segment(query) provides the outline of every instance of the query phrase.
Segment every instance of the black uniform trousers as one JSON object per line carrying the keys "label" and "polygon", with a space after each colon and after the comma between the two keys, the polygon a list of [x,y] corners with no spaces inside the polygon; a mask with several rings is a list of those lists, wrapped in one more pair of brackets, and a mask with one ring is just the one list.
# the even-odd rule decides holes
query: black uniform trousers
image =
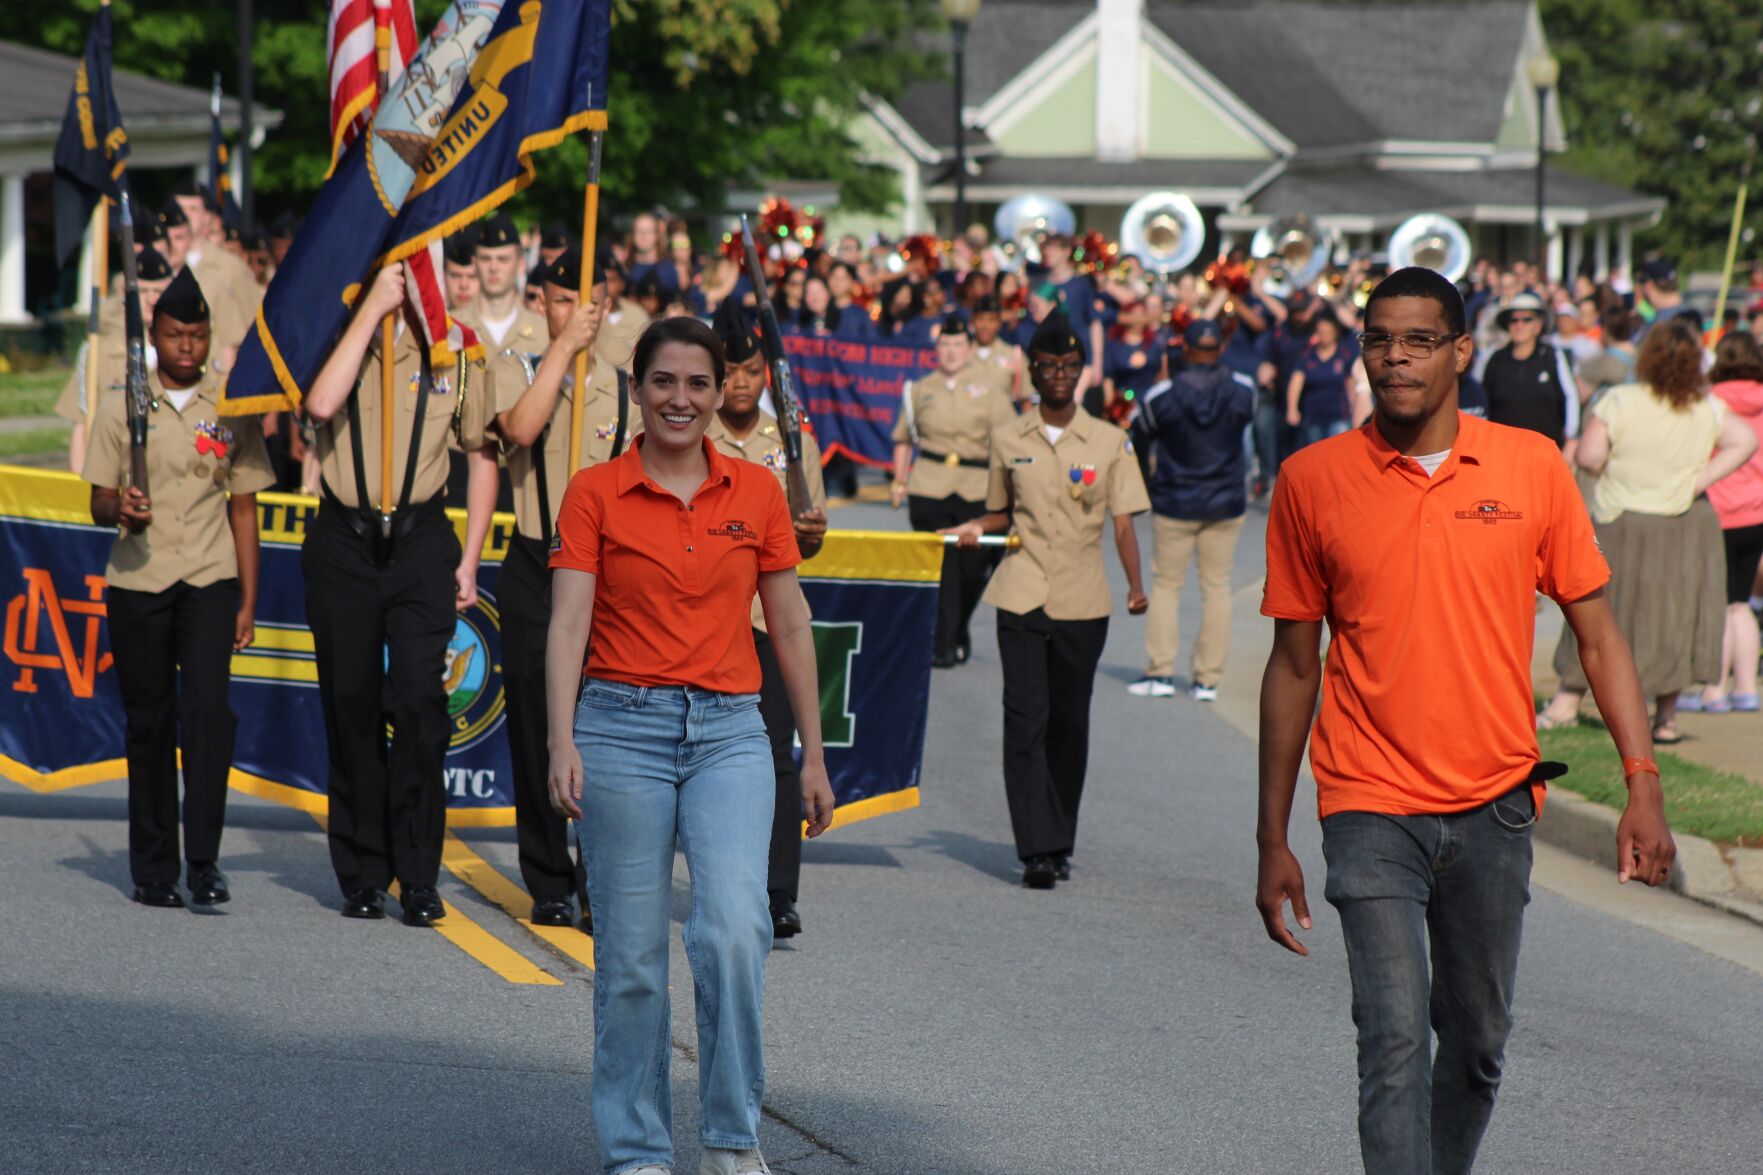
{"label": "black uniform trousers", "polygon": [[[969,625],[995,563],[992,553],[986,550],[950,547],[944,552],[933,653],[940,657],[953,654],[958,644],[970,644]],[[909,520],[913,530],[933,532],[982,517],[987,512],[983,502],[970,502],[956,495],[940,499],[912,495],[908,497]]]}
{"label": "black uniform trousers", "polygon": [[762,673],[759,708],[771,748],[776,786],[776,798],[769,856],[768,893],[774,898],[785,897],[792,902],[797,901],[801,861],[803,807],[800,786],[800,771],[793,752],[796,733],[795,718],[772,643],[767,634],[754,629],[755,644]]}
{"label": "black uniform trousers", "polygon": [[199,588],[180,582],[159,593],[111,588],[107,606],[112,654],[125,715],[130,867],[134,885],[175,884],[180,875],[177,749],[183,750],[183,845],[185,858],[194,865],[213,863],[218,857],[237,722],[229,702],[230,662],[240,595],[239,580],[231,578]]}
{"label": "black uniform trousers", "polygon": [[329,841],[333,865],[342,892],[387,888],[394,878],[407,888],[437,884],[445,827],[445,761],[451,729],[443,677],[446,651],[455,629],[455,572],[462,552],[456,535],[442,510],[425,507],[384,567],[375,567],[362,542],[335,508],[326,502],[308,528],[302,554],[308,622],[313,635],[329,761]]}
{"label": "black uniform trousers", "polygon": [[998,641],[1004,684],[1004,773],[1007,796],[1019,859],[1072,851],[1087,767],[1091,699],[1095,674],[1106,637],[1109,619],[1052,620],[1039,608],[1025,614],[997,611]]}
{"label": "black uniform trousers", "polygon": [[512,768],[519,865],[524,884],[535,901],[564,899],[576,894],[587,911],[585,869],[571,856],[568,820],[552,807],[548,787],[548,726],[545,663],[550,608],[549,597],[550,572],[545,564],[544,544],[517,535],[511,544],[496,585],[500,615],[507,730]]}

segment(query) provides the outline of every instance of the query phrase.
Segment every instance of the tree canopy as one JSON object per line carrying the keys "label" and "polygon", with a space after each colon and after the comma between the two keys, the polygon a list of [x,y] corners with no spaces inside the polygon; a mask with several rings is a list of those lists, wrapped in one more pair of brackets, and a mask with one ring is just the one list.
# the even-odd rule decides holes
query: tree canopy
{"label": "tree canopy", "polygon": [[[893,174],[859,162],[844,129],[865,91],[885,96],[946,64],[917,50],[913,33],[936,20],[933,0],[613,0],[609,119],[602,178],[605,207],[614,214],[637,205],[719,209],[726,188],[770,176],[826,178],[839,182],[844,205],[880,211],[896,198]],[[284,122],[254,155],[253,178],[259,216],[307,205],[327,173],[329,141],[324,0],[256,0],[254,51],[256,100],[283,112]],[[205,89],[218,68],[227,93],[238,93],[239,65],[234,0],[113,0],[117,67]],[[70,0],[58,5],[0,5],[0,38],[79,55],[99,0]],[[587,149],[579,137],[539,157],[537,181],[520,202],[527,215],[569,221],[578,216]],[[415,0],[418,29],[425,33],[447,8],[447,0]]]}

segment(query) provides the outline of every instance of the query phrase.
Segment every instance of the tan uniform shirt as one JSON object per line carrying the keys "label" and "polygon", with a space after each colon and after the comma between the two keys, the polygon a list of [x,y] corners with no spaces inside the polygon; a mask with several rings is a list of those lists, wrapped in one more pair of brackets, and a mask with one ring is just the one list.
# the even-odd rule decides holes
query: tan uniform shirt
{"label": "tan uniform shirt", "polygon": [[544,317],[527,309],[517,300],[515,318],[500,341],[494,338],[485,324],[482,299],[474,299],[470,305],[454,316],[455,320],[471,328],[483,345],[487,358],[508,349],[528,354],[542,354],[549,345],[550,338],[548,325]]}
{"label": "tan uniform shirt", "polygon": [[[492,408],[484,389],[484,363],[480,360],[467,365],[467,388],[458,388],[458,367],[440,364],[432,373],[433,385],[427,400],[414,482],[407,506],[420,505],[444,490],[449,470],[448,450],[456,427],[459,447],[468,452],[485,446]],[[358,508],[378,508],[381,494],[381,388],[379,338],[377,330],[354,390],[362,431],[362,449],[369,502],[358,501],[347,404],[316,432],[322,480],[343,505]],[[394,346],[394,394],[398,408],[393,433],[393,476],[390,491],[393,506],[397,505],[404,480],[422,363],[411,331],[405,327]]]}
{"label": "tan uniform shirt", "polygon": [[1016,396],[1017,373],[1021,360],[1021,352],[1016,346],[995,340],[990,346],[974,346],[970,366],[975,376],[995,384],[1003,392],[1014,400]]}
{"label": "tan uniform shirt", "polygon": [[[736,439],[719,415],[713,419],[706,434],[718,450],[728,456],[762,464],[773,472],[787,495],[787,463],[781,431],[775,417],[761,410],[758,424],[745,439]],[[827,505],[820,450],[814,436],[804,431],[802,438],[804,471],[812,507],[824,511]],[[762,605],[756,594],[751,611],[751,621],[754,628],[762,632],[766,631]]]}
{"label": "tan uniform shirt", "polygon": [[1050,442],[1038,410],[994,431],[987,508],[992,513],[1013,509],[1014,528],[1023,541],[1020,548],[1005,555],[982,598],[1002,610],[1023,614],[1042,607],[1052,620],[1105,618],[1113,609],[1101,549],[1105,517],[1141,513],[1151,506],[1135,456],[1124,431],[1079,409],[1056,443]]}
{"label": "tan uniform shirt", "polygon": [[[101,311],[97,353],[98,374],[97,385],[102,400],[105,393],[123,390],[126,386],[127,365],[126,352],[126,334],[122,314],[121,296],[106,298]],[[53,409],[57,415],[73,423],[83,422],[86,417],[86,392],[85,365],[93,360],[88,345],[82,341],[79,359]],[[149,344],[146,353],[150,378],[156,357]]]}
{"label": "tan uniform shirt", "polygon": [[647,313],[631,299],[620,299],[616,308],[607,313],[600,328],[596,344],[597,353],[615,366],[630,370],[636,342],[651,320]]}
{"label": "tan uniform shirt", "polygon": [[[114,542],[105,573],[110,587],[156,593],[181,582],[200,588],[237,575],[236,553],[228,519],[228,493],[256,493],[275,484],[257,417],[219,417],[218,410],[220,380],[206,375],[181,413],[175,408],[156,372],[148,381],[157,406],[148,415],[147,474],[152,506],[152,523],[139,534],[122,531]],[[109,395],[101,400],[81,476],[95,486],[121,489],[129,480],[130,450],[125,396]]]}
{"label": "tan uniform shirt", "polygon": [[954,495],[973,503],[986,499],[988,469],[949,463],[948,457],[984,462],[990,457],[993,428],[1017,419],[1013,400],[991,383],[975,376],[970,365],[951,377],[936,372],[906,384],[892,436],[895,443],[914,443],[922,450],[912,469],[907,486],[909,494],[938,499]]}
{"label": "tan uniform shirt", "polygon": [[211,308],[211,345],[217,356],[223,347],[238,347],[253,324],[262,293],[247,266],[219,245],[211,244],[204,247],[200,259],[190,268]]}
{"label": "tan uniform shirt", "polygon": [[[568,430],[574,396],[572,375],[566,375],[542,441],[546,476],[545,481],[549,519],[542,518],[533,447],[503,443],[503,453],[511,482],[518,532],[529,540],[544,541],[548,527],[553,528],[568,482]],[[596,356],[590,373],[588,397],[584,403],[580,455],[584,468],[609,460],[617,429],[618,393],[617,369]],[[530,386],[525,368],[511,355],[501,351],[489,362],[483,387],[497,417],[511,410]],[[639,413],[633,404],[627,412],[625,448],[629,448],[631,436],[642,429]],[[541,357],[533,357],[535,371]]]}

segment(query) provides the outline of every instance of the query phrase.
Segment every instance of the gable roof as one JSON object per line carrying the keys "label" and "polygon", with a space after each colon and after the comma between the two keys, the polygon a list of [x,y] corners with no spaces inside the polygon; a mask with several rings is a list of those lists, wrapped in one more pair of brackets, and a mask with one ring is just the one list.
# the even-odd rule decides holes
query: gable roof
{"label": "gable roof", "polygon": [[[1300,0],[1200,0],[1146,0],[1145,19],[1301,152],[1391,141],[1491,144],[1498,138],[1533,6],[1531,0],[1486,0],[1480,3],[1340,4]],[[986,0],[969,30],[965,103],[970,110],[980,108],[1096,10],[1093,0]],[[889,103],[925,143],[941,153],[953,150],[952,81],[941,79],[913,84]],[[951,52],[948,33],[927,33],[922,45],[933,55]]]}
{"label": "gable roof", "polygon": [[[58,133],[80,58],[7,42],[0,42],[0,139],[31,138]],[[208,127],[210,92],[117,69],[113,73],[113,82],[124,125],[128,130],[179,127]],[[282,122],[282,112],[254,104],[252,117],[258,126],[274,127]],[[223,126],[237,126],[240,105],[236,99],[223,96],[221,106]]]}
{"label": "gable roof", "polygon": [[1302,150],[1393,140],[1492,143],[1498,134],[1531,9],[1529,0],[1495,0],[1482,4],[1346,5],[1289,2],[1190,5],[1150,0],[1146,18]]}

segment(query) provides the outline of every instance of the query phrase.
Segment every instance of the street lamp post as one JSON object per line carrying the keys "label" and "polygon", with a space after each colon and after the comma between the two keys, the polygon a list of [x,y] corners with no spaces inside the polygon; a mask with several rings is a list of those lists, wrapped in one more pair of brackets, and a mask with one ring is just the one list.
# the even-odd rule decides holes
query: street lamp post
{"label": "street lamp post", "polygon": [[950,23],[953,49],[954,95],[953,123],[955,160],[955,204],[952,236],[959,237],[966,231],[965,129],[963,120],[965,56],[967,32],[981,5],[981,0],[940,0],[942,13]]}
{"label": "street lamp post", "polygon": [[1546,116],[1548,96],[1557,84],[1559,76],[1559,61],[1553,56],[1545,51],[1527,61],[1528,78],[1535,89],[1537,100],[1536,222],[1539,278],[1545,285],[1550,277],[1548,240],[1545,225],[1545,192]]}

